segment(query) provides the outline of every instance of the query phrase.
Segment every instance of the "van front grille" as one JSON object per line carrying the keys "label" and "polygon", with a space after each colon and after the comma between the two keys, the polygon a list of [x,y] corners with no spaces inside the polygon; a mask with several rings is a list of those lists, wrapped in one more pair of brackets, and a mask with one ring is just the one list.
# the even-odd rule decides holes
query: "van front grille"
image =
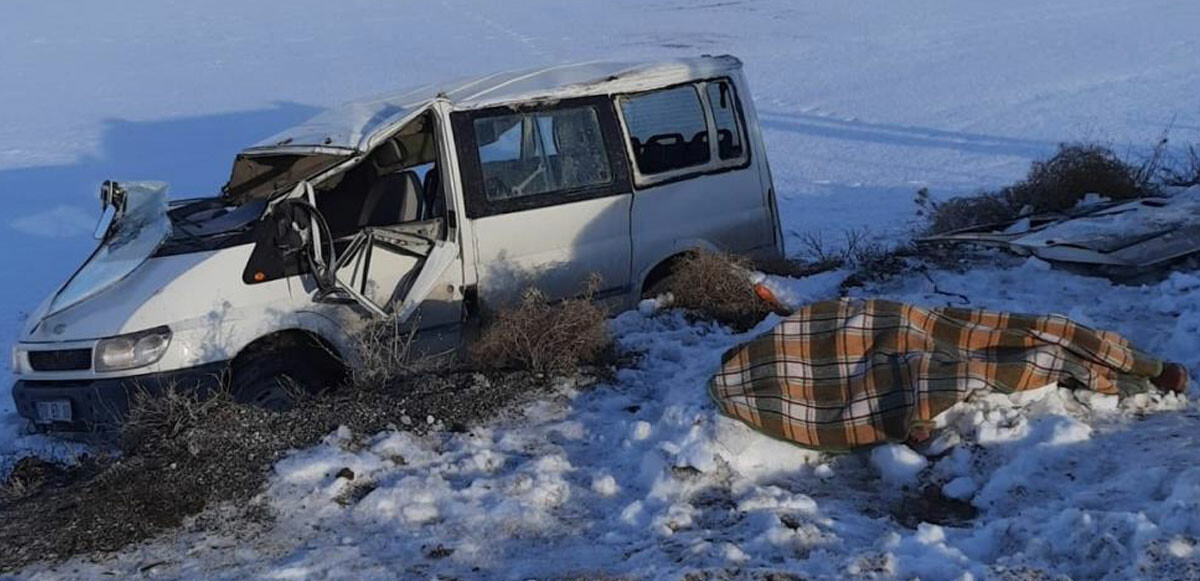
{"label": "van front grille", "polygon": [[28,357],[31,368],[35,371],[70,371],[87,370],[91,368],[92,358],[92,350],[88,348],[79,349],[28,351]]}

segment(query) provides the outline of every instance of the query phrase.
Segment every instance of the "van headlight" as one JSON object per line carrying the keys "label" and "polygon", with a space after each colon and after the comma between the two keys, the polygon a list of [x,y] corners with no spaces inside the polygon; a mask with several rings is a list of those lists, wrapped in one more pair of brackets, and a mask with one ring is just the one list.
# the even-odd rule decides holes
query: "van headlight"
{"label": "van headlight", "polygon": [[149,365],[159,360],[165,352],[171,339],[171,331],[165,325],[148,330],[100,340],[96,345],[94,357],[94,369],[100,372],[125,370]]}

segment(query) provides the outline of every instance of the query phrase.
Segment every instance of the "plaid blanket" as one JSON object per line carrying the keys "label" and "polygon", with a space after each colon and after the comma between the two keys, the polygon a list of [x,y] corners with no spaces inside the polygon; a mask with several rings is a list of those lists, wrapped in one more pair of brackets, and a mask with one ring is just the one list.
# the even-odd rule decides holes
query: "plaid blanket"
{"label": "plaid blanket", "polygon": [[1101,393],[1127,395],[1151,389],[1149,379],[1162,373],[1162,362],[1139,352],[1117,333],[1094,330],[1057,315],[1036,316],[955,308],[928,309],[884,300],[841,300],[811,304],[796,311],[770,332],[725,353],[721,370],[710,381],[709,394],[722,412],[766,434],[812,449],[843,451],[888,441],[904,441],[914,425],[928,424],[934,417],[978,390],[995,390],[1006,393],[1042,387],[1056,382],[1073,387],[1085,387]]}

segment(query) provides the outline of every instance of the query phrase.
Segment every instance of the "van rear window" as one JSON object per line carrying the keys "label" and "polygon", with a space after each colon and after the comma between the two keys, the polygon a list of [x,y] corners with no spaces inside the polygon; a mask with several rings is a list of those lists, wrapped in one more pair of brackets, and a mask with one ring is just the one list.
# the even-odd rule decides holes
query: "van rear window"
{"label": "van rear window", "polygon": [[595,107],[586,106],[525,113],[517,113],[477,118],[473,121],[485,194],[488,201],[499,201],[555,192],[577,190],[612,183],[613,177]]}
{"label": "van rear window", "polygon": [[702,104],[696,88],[692,84],[669,89],[625,97],[621,98],[621,109],[630,138],[636,164],[641,174],[651,175],[704,164],[710,160],[711,155],[709,146],[707,125]]}
{"label": "van rear window", "polygon": [[721,160],[739,159],[744,155],[743,134],[740,126],[736,95],[732,86],[723,80],[706,84],[707,94],[717,131],[718,143],[718,155]]}

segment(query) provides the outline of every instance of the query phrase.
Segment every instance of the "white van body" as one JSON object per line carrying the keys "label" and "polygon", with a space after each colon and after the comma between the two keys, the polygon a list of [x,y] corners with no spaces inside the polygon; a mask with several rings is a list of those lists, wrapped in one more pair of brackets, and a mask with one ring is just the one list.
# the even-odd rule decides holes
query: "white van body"
{"label": "white van body", "polygon": [[209,389],[229,379],[238,398],[277,405],[279,376],[307,365],[301,381],[328,380],[334,366],[312,363],[322,358],[355,365],[354,333],[373,318],[388,317],[418,328],[422,344],[441,349],[459,344],[464,323],[536,286],[554,299],[579,295],[592,276],[599,276],[595,295],[617,308],[628,308],[669,271],[671,261],[697,246],[766,259],[784,254],[771,177],[753,104],[736,57],[702,57],[650,63],[585,63],[498,74],[347,104],[240,152],[221,197],[166,202],[164,186],[151,183],[112,185],[113,223],[97,232],[103,238],[95,255],[31,315],[13,354],[18,412],[44,429],[78,431],[120,420],[132,389]]}

